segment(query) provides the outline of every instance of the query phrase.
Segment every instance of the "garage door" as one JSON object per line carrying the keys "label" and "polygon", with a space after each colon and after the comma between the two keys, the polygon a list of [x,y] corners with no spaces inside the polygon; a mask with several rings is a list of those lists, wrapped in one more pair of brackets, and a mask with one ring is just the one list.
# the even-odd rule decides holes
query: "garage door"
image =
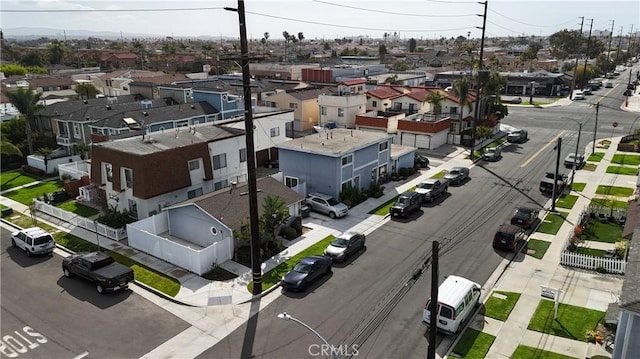
{"label": "garage door", "polygon": [[415,134],[407,133],[402,133],[402,137],[401,144],[405,146],[408,146],[415,147],[416,140],[416,136]]}
{"label": "garage door", "polygon": [[415,147],[423,149],[429,149],[430,147],[430,136],[426,135],[416,135],[416,142]]}

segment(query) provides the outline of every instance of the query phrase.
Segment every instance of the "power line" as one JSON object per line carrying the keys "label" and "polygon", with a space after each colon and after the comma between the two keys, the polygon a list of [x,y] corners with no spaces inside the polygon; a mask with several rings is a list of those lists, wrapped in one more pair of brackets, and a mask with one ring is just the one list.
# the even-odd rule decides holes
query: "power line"
{"label": "power line", "polygon": [[328,5],[347,8],[363,11],[378,13],[385,14],[405,16],[424,17],[439,17],[446,18],[469,17],[476,16],[476,14],[463,14],[455,15],[457,14],[447,15],[438,15],[426,14],[404,13],[393,12],[387,11],[370,9],[366,8],[352,6],[348,5],[338,4],[320,0],[311,0],[311,1]]}
{"label": "power line", "polygon": [[573,19],[565,21],[565,22],[553,25],[541,25],[528,23],[520,21],[521,20],[514,19],[491,9],[488,10],[498,15],[515,22],[518,23],[529,26],[538,27],[558,27],[571,22],[574,21]]}
{"label": "power line", "polygon": [[224,10],[224,7],[200,7],[196,8],[170,8],[152,9],[148,8],[144,9],[45,9],[0,9],[0,13],[4,12],[11,13],[75,13],[98,12],[158,12],[181,11],[191,11],[214,10]]}

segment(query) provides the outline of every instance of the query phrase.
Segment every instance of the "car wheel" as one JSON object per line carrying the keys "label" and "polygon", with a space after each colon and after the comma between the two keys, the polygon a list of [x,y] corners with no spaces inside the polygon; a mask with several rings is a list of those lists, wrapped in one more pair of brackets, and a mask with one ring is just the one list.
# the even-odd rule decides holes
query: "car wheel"
{"label": "car wheel", "polygon": [[98,283],[96,283],[96,289],[99,294],[104,294],[105,290],[105,289],[102,284]]}
{"label": "car wheel", "polygon": [[332,272],[332,267],[329,265],[326,270],[325,273],[327,275],[331,274]]}
{"label": "car wheel", "polygon": [[17,245],[14,239],[12,237],[11,243],[14,248],[18,247],[17,246]]}
{"label": "car wheel", "polygon": [[68,268],[63,268],[63,273],[65,277],[70,278],[71,278],[72,274],[69,272]]}
{"label": "car wheel", "polygon": [[29,249],[25,249],[26,255],[29,257],[33,256],[32,255],[31,251]]}
{"label": "car wheel", "polygon": [[330,218],[335,219],[336,217],[336,216],[335,212],[330,212],[329,215]]}

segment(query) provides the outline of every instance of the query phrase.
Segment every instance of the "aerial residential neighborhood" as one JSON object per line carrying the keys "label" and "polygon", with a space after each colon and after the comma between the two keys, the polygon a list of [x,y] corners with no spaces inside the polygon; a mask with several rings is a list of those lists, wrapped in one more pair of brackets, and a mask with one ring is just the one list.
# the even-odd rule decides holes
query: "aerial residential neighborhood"
{"label": "aerial residential neighborhood", "polygon": [[[370,1],[352,5],[305,1],[304,11],[329,6],[353,17],[351,25],[298,24],[304,31],[276,36],[269,23],[258,33],[243,33],[244,1],[235,8],[166,8],[100,10],[53,8],[30,12],[20,4],[0,10],[4,23],[9,15],[38,17],[106,14],[150,17],[173,10],[186,30],[202,12],[223,11],[241,16],[229,36],[144,35],[125,32],[75,31],[2,27],[0,52],[2,163],[0,174],[2,313],[0,353],[9,358],[447,358],[640,358],[640,210],[640,44],[638,23],[625,33],[602,20],[579,17],[577,26],[557,26],[549,33],[496,35],[495,22],[435,37],[417,31],[391,32],[373,14],[405,18],[430,15],[373,9]],[[274,15],[257,12],[246,2],[250,25],[258,13],[287,26],[299,3]],[[311,25],[353,31],[353,36],[314,36]],[[514,20],[484,1],[482,20],[499,15],[505,23]],[[366,28],[357,24],[366,14],[372,16]]]}

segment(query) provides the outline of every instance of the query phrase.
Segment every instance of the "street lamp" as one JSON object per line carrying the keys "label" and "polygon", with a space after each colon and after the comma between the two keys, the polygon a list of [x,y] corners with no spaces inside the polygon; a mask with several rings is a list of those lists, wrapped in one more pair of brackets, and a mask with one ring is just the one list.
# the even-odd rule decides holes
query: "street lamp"
{"label": "street lamp", "polygon": [[530,105],[533,105],[533,101],[534,87],[536,83],[535,81],[531,81],[530,83],[531,87],[530,92]]}
{"label": "street lamp", "polygon": [[295,322],[303,326],[309,330],[314,334],[329,348],[330,348],[332,356],[334,359],[338,359],[339,357],[336,352],[335,348],[323,337],[315,330],[311,327],[305,323],[296,318],[292,317],[292,316],[285,312],[284,312],[277,315],[278,318],[284,320],[288,321],[290,320]]}

